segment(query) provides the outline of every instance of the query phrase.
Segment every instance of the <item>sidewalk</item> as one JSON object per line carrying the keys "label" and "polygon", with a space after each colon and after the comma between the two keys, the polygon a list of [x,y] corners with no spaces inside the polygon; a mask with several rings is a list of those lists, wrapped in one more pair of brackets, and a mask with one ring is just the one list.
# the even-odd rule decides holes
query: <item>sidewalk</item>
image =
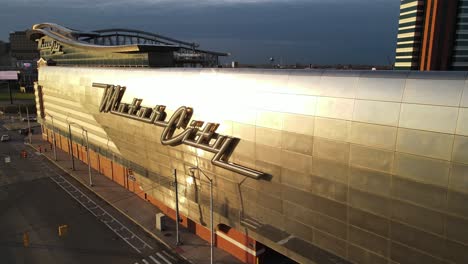
{"label": "sidewalk", "polygon": [[[118,210],[156,239],[170,248],[191,262],[197,264],[203,264],[210,263],[210,244],[205,241],[182,226],[179,229],[180,238],[183,244],[176,247],[176,242],[175,221],[166,216],[166,230],[162,232],[155,229],[155,215],[161,211],[150,203],[142,199],[132,192],[93,169],[92,171],[93,187],[89,187],[89,182],[88,165],[76,159],[75,160],[75,172],[70,169],[70,155],[57,147],[57,162],[53,158],[53,150],[50,149],[50,144],[42,139],[40,134],[32,135],[32,147],[37,149],[40,145],[42,150],[47,149],[47,152],[43,152],[44,156],[59,167]],[[223,264],[238,264],[243,263],[234,257],[221,249],[215,247],[214,252],[214,263]]]}

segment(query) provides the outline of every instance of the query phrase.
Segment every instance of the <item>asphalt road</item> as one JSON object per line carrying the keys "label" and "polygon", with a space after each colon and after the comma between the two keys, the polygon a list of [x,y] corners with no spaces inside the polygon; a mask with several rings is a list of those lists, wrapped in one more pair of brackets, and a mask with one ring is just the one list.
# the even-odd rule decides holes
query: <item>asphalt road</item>
{"label": "asphalt road", "polygon": [[[96,221],[95,217],[90,214],[48,178],[44,178],[31,181],[21,182],[0,187],[0,263],[134,263],[142,257],[102,224]],[[68,224],[69,228],[68,234],[63,237],[58,237],[58,225]],[[30,246],[26,248],[23,245],[23,232],[29,232]]]}
{"label": "asphalt road", "polygon": [[[158,264],[181,263],[188,263],[151,237],[108,204],[92,193],[40,155],[28,150],[29,156],[25,159],[20,157],[20,150],[27,149],[23,143],[24,138],[13,131],[5,131],[0,120],[0,135],[9,134],[13,140],[9,142],[0,142],[0,264],[15,263],[130,263],[154,263]],[[69,225],[68,233],[60,238],[58,234],[58,225]],[[30,245],[25,248],[23,244],[24,231],[29,234]],[[87,204],[91,204],[92,208],[98,207],[98,214],[85,208]],[[80,193],[80,198],[72,198],[73,193]],[[10,163],[5,163],[5,156],[10,157]],[[99,219],[100,215],[104,215],[108,220]],[[58,182],[67,182],[63,186]],[[124,239],[131,236],[132,240]]]}

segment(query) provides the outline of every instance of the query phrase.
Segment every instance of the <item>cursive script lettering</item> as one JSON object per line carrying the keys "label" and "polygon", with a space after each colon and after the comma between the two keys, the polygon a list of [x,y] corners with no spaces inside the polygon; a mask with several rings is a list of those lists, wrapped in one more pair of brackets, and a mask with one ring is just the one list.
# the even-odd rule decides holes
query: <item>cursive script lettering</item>
{"label": "cursive script lettering", "polygon": [[63,54],[62,47],[56,40],[48,41],[42,39],[42,41],[39,47],[39,49],[44,50],[50,50],[52,54]]}
{"label": "cursive script lettering", "polygon": [[[203,127],[204,121],[194,120],[190,121],[193,114],[193,109],[189,107],[183,106],[177,109],[167,122],[165,121],[167,116],[164,105],[158,105],[152,108],[141,106],[143,99],[134,98],[131,104],[121,102],[126,89],[126,87],[107,84],[93,83],[93,87],[105,88],[99,108],[100,112],[115,114],[120,116],[137,120],[164,128],[160,140],[163,145],[172,146],[176,146],[183,144],[204,150],[213,153],[212,164],[231,171],[253,178],[258,179],[265,174],[259,171],[245,167],[228,161],[240,139],[215,133],[219,126],[217,123],[208,123]],[[176,134],[178,130],[182,131]]]}

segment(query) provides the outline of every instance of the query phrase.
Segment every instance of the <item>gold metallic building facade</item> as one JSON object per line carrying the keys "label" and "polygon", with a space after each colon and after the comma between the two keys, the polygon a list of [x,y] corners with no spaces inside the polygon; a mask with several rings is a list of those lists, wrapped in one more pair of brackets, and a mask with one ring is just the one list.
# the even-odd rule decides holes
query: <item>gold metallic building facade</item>
{"label": "gold metallic building facade", "polygon": [[[304,71],[224,69],[131,69],[58,67],[46,66],[39,69],[39,84],[42,94],[38,100],[38,115],[44,114],[43,124],[50,129],[52,115],[56,129],[66,136],[67,122],[73,122],[87,128],[92,145],[111,156],[126,160],[142,169],[135,169],[137,182],[152,197],[174,209],[174,192],[170,184],[173,168],[179,172],[181,189],[180,209],[182,214],[199,223],[209,218],[209,190],[203,180],[188,184],[189,167],[197,166],[215,181],[215,223],[227,225],[301,263],[329,263],[331,257],[324,257],[317,248],[330,253],[343,263],[468,263],[468,85],[466,72],[440,73],[406,72]],[[129,103],[135,98],[141,98],[143,106],[165,105],[169,117],[180,106],[193,107],[194,119],[220,123],[218,133],[240,138],[232,157],[234,162],[270,174],[268,178],[257,180],[211,165],[212,154],[186,145],[171,147],[161,145],[160,140],[162,129],[153,125],[98,111],[104,89],[92,87],[93,82],[120,85],[127,87],[122,101]],[[74,141],[82,142],[81,128],[72,127]]]}

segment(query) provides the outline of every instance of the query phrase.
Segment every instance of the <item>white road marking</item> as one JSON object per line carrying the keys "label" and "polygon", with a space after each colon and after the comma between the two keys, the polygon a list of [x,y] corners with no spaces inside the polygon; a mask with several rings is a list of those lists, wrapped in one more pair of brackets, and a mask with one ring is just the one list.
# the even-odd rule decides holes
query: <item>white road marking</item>
{"label": "white road marking", "polygon": [[158,253],[155,254],[158,256],[164,261],[168,264],[173,264],[168,260],[163,256],[163,255],[158,252]]}
{"label": "white road marking", "polygon": [[159,261],[152,256],[150,254],[149,258],[152,260],[154,261],[152,262],[155,262],[157,264],[161,264]]}
{"label": "white road marking", "polygon": [[177,259],[173,256],[168,253],[164,250],[161,252],[168,257],[175,261],[177,261]]}
{"label": "white road marking", "polygon": [[[114,232],[139,253],[141,254],[140,249],[147,247],[153,249],[152,247],[131,231],[101,207],[98,205],[80,190],[72,184],[63,176],[53,168],[43,162],[45,160],[40,159],[39,156],[31,155],[29,157],[36,163],[40,163],[42,170],[47,171],[47,175],[58,185],[84,207],[101,221],[107,225],[110,230],[116,229]],[[177,262],[177,258],[171,255],[164,250],[153,255],[146,257],[152,260],[156,264],[172,264],[168,259],[170,259]],[[129,241],[133,239],[139,240],[143,246],[138,247],[138,248]],[[127,231],[132,236],[129,238],[125,237],[120,233]],[[151,264],[146,259],[142,259],[143,264]],[[115,226],[111,227],[110,224],[117,224],[120,226],[116,228]],[[107,216],[111,219],[108,220],[101,219]],[[135,262],[134,264],[139,264],[139,262]],[[33,154],[29,150],[29,154]],[[158,256],[161,260],[157,260]],[[97,210],[97,212],[93,212]]]}
{"label": "white road marking", "polygon": [[[85,208],[94,215],[101,221],[108,226],[109,230],[110,229],[140,254],[142,253],[140,249],[142,248],[138,248],[129,241],[130,239],[135,238],[143,244],[143,248],[148,247],[148,248],[153,249],[150,245],[137,236],[121,223],[106,211],[78,189],[63,177],[58,174],[55,176],[49,177],[56,183],[66,192]],[[125,237],[118,231],[128,231],[132,236],[131,238]],[[99,218],[99,216],[107,215],[111,220],[110,222],[104,220]],[[118,229],[114,227],[111,227],[110,223],[114,223],[115,222],[122,227]],[[97,214],[91,209],[97,209],[95,208],[101,209],[103,213]],[[75,192],[72,192],[67,188],[72,188]],[[79,199],[85,198],[84,202]]]}

